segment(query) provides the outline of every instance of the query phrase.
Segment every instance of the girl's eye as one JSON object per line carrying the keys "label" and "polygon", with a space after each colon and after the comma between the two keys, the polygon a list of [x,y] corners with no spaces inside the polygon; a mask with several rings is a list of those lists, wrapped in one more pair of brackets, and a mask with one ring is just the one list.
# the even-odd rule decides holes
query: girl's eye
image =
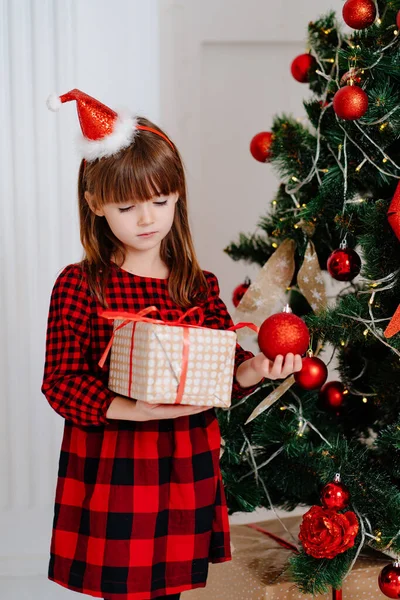
{"label": "girl's eye", "polygon": [[[122,212],[126,212],[134,208],[136,206],[134,205],[131,206],[126,208],[119,208],[119,212],[124,213]],[[162,206],[167,204],[167,200],[164,201],[156,202],[153,203],[156,205]]]}

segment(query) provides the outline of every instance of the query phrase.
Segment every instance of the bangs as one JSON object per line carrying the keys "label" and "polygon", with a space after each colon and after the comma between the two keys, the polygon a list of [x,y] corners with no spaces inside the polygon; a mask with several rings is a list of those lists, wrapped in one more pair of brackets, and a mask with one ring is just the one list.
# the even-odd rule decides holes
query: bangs
{"label": "bangs", "polygon": [[132,146],[123,152],[123,156],[102,160],[109,163],[106,168],[102,168],[102,176],[95,179],[96,183],[94,193],[100,206],[109,203],[145,202],[157,196],[167,196],[181,190],[182,184],[174,159],[170,152],[165,155],[155,152],[152,157],[142,151],[139,147]]}

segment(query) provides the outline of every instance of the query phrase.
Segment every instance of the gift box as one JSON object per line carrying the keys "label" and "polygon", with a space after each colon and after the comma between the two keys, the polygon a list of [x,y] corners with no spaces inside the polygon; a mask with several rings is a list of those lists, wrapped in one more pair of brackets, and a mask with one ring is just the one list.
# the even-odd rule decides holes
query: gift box
{"label": "gift box", "polygon": [[[290,544],[294,544],[293,539],[286,533],[278,519],[254,524],[258,528],[276,535],[279,540],[288,542],[288,547],[284,548],[281,541],[269,537],[264,533],[247,525],[231,525],[232,560],[223,563],[209,564],[209,572],[206,587],[184,592],[185,600],[329,600],[333,598],[332,592],[324,595],[312,596],[301,593],[288,576],[286,569],[288,559],[291,555]],[[390,562],[390,558],[374,551],[361,555],[343,585],[342,600],[381,600],[383,596],[378,587],[378,576],[383,567]],[[282,520],[289,531],[297,541],[301,517],[287,517]]]}
{"label": "gift box", "polygon": [[150,307],[138,313],[115,313],[111,311],[104,311],[99,314],[104,317],[114,319],[114,331],[113,336],[99,364],[102,366],[110,349],[111,353],[108,388],[119,394],[151,403],[203,405],[222,407],[229,407],[231,403],[232,386],[237,335],[233,330],[221,330],[202,327],[202,312],[199,312],[198,324],[185,323],[184,318],[195,309],[191,309],[175,321],[168,321],[146,317],[148,313],[158,309]]}

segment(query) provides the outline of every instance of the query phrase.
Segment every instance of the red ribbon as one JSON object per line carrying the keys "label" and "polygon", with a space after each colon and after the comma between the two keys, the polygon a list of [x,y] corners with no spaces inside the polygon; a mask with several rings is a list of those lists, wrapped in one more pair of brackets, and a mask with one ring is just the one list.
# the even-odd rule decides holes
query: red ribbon
{"label": "red ribbon", "polygon": [[263,528],[260,527],[254,524],[247,524],[247,526],[260,532],[269,537],[275,541],[284,548],[290,550],[295,551],[293,552],[298,553],[298,549],[294,545],[279,537]]}
{"label": "red ribbon", "polygon": [[[116,320],[122,320],[123,322],[115,328],[108,344],[98,364],[102,368],[107,358],[117,331],[133,321],[130,355],[130,364],[129,385],[128,394],[131,395],[132,375],[132,364],[134,341],[134,334],[136,322],[145,322],[169,326],[179,326],[183,328],[182,370],[175,401],[177,404],[181,403],[184,391],[187,375],[190,343],[189,338],[189,328],[201,328],[204,321],[204,313],[200,306],[193,307],[181,315],[178,319],[171,321],[164,321],[162,315],[169,312],[161,311],[155,306],[150,306],[136,313],[107,310],[98,311],[99,316],[109,319]],[[260,329],[253,323],[241,322],[226,329],[231,332],[247,326],[256,332]],[[182,321],[197,310],[199,316],[197,324],[186,323]],[[156,311],[161,315],[161,319],[158,319],[146,317],[147,314]],[[175,311],[172,310],[168,313],[170,314]]]}

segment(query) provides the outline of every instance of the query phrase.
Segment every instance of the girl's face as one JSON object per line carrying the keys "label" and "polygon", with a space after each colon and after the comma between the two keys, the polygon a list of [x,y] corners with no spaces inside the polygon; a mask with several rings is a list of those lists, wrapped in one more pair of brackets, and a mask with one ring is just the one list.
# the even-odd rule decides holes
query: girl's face
{"label": "girl's face", "polygon": [[178,192],[165,196],[157,196],[145,202],[108,203],[98,209],[94,208],[92,195],[86,191],[85,198],[93,212],[98,216],[104,217],[114,235],[123,243],[127,250],[146,251],[160,245],[162,240],[169,232],[173,223],[176,203],[179,197]]}

